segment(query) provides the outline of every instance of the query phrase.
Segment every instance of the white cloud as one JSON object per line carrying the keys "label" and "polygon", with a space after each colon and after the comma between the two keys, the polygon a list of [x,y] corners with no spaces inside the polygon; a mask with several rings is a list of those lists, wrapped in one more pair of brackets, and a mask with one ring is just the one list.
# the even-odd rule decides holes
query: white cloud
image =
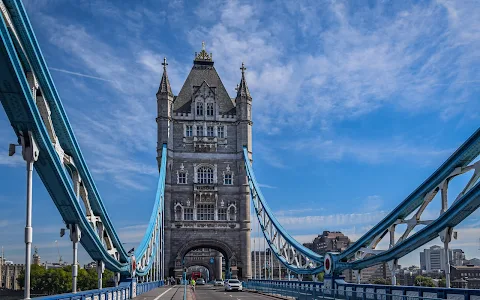
{"label": "white cloud", "polygon": [[343,226],[356,225],[366,225],[378,223],[382,218],[386,216],[387,212],[381,211],[374,211],[372,212],[362,213],[342,214],[320,215],[303,216],[297,217],[280,216],[277,218],[282,225],[288,230],[305,229],[307,225],[317,229],[317,231],[325,229],[336,228]]}

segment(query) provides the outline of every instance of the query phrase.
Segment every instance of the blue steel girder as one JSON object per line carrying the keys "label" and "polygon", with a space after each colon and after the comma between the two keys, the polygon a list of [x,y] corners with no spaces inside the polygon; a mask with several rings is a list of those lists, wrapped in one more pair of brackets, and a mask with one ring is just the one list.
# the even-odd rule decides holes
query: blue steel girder
{"label": "blue steel girder", "polygon": [[275,217],[269,207],[260,189],[255,177],[248,155],[248,150],[244,146],[244,160],[251,197],[260,227],[266,241],[269,247],[279,261],[288,269],[298,274],[317,274],[323,271],[323,257],[307,248],[294,239],[281,225]]}
{"label": "blue steel girder", "polygon": [[92,249],[88,252],[94,260],[103,260],[109,269],[126,273],[128,265],[119,261],[110,255],[95,231],[82,216],[81,208],[74,192],[66,171],[55,148],[50,141],[50,138],[34,99],[21,62],[17,54],[17,50],[11,36],[12,29],[5,23],[5,15],[2,6],[2,15],[0,25],[0,33],[2,42],[0,46],[0,79],[2,84],[0,88],[0,99],[12,126],[17,135],[25,135],[28,131],[32,132],[40,152],[38,161],[34,165],[47,190],[66,223],[79,225],[83,234],[81,242],[85,249]]}
{"label": "blue steel girder", "polygon": [[23,61],[28,61],[28,64],[24,65],[24,72],[32,71],[51,112],[51,120],[62,149],[66,153],[73,158],[76,167],[89,196],[91,209],[95,216],[99,216],[105,230],[108,234],[114,247],[118,252],[120,261],[124,262],[128,262],[128,256],[116,233],[109,217],[106,211],[90,172],[89,171],[71,127],[57,91],[54,84],[25,10],[20,0],[2,0],[3,4],[12,24],[11,29],[17,33],[13,39],[23,48],[16,53],[21,53],[21,57],[24,57]]}
{"label": "blue steel girder", "polygon": [[[480,129],[476,130],[438,169],[396,208],[379,223],[343,252],[336,255],[334,260],[338,262],[335,269],[338,271],[351,268],[360,269],[376,264],[382,261],[391,261],[400,258],[415,249],[437,237],[444,231],[457,225],[469,215],[478,207],[477,198],[478,180],[480,176],[480,162],[469,165],[480,153]],[[464,188],[456,198],[448,209],[448,185],[452,178],[473,170],[473,174]],[[437,194],[441,194],[442,212],[436,220],[421,220],[421,215]],[[386,235],[390,236],[389,250],[380,250],[374,249]],[[406,224],[407,228],[396,242],[395,240],[395,227],[400,224]],[[417,225],[425,226],[415,234],[411,234]],[[406,218],[413,213],[412,218]]]}
{"label": "blue steel girder", "polygon": [[[31,131],[40,151],[39,159],[34,165],[40,177],[66,224],[78,224],[83,234],[80,242],[92,259],[104,262],[106,267],[112,271],[129,274],[130,258],[126,253],[113,227],[82,155],[55,87],[34,35],[22,4],[19,0],[0,0],[1,16],[0,32],[2,41],[0,48],[0,99],[17,137]],[[145,236],[135,253],[138,262],[138,275],[147,274],[158,257],[157,251],[162,243],[160,239],[161,221],[163,217],[163,201],[166,171],[166,145],[164,145],[159,179],[153,212]],[[79,201],[83,201],[85,205],[85,216]]]}
{"label": "blue steel girder", "polygon": [[146,275],[150,269],[155,259],[155,256],[157,252],[157,248],[161,246],[160,236],[161,224],[164,212],[164,196],[167,159],[167,145],[163,143],[160,170],[160,175],[158,180],[157,189],[154,206],[148,227],[139,247],[135,251],[135,257],[137,261],[137,275],[140,276]]}

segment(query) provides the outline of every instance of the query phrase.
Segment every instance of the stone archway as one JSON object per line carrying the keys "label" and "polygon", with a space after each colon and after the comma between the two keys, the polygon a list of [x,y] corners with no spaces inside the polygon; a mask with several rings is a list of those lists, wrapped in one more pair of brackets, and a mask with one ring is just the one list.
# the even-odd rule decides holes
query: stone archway
{"label": "stone archway", "polygon": [[235,257],[235,253],[228,244],[222,241],[214,239],[196,239],[198,240],[193,240],[186,243],[181,247],[177,253],[177,257],[184,258],[186,254],[192,250],[200,248],[210,248],[218,251],[222,253],[226,258],[230,258]]}
{"label": "stone archway", "polygon": [[[215,239],[198,239],[196,240],[192,240],[186,243],[177,251],[177,255],[175,260],[176,270],[176,276],[181,276],[178,272],[185,269],[185,257],[190,251],[203,248],[213,249],[219,253],[215,256],[215,266],[214,268],[216,272],[213,273],[215,278],[222,278],[222,254],[225,260],[225,278],[230,278],[237,275],[236,269],[232,272],[231,267],[236,265],[237,259],[235,251],[226,243],[222,241]],[[195,265],[196,263],[192,264]]]}
{"label": "stone archway", "polygon": [[189,268],[193,266],[200,266],[206,268],[209,272],[209,274],[210,278],[207,278],[207,282],[212,279],[213,279],[215,273],[214,272],[213,266],[208,264],[208,263],[203,262],[199,261],[201,262],[188,262],[184,264],[184,268],[188,269]]}

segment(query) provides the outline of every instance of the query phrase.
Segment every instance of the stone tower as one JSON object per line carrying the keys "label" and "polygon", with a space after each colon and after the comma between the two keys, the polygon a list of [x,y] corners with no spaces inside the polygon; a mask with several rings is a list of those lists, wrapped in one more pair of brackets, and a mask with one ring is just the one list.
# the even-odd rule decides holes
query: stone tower
{"label": "stone tower", "polygon": [[[184,256],[191,251],[206,248],[214,249],[223,255],[227,277],[251,278],[250,231],[250,198],[243,157],[243,146],[247,147],[251,160],[252,150],[252,118],[251,109],[252,99],[245,78],[245,68],[242,63],[241,78],[235,98],[230,98],[214,66],[212,54],[207,53],[203,43],[201,53],[196,53],[192,68],[183,86],[177,96],[173,95],[167,73],[166,58],[163,64],[163,73],[157,95],[158,116],[157,120],[158,130],[157,159],[160,163],[162,144],[167,143],[167,173],[165,195],[165,272],[166,276],[179,276],[185,266]],[[218,255],[208,262],[221,266],[221,260]]]}

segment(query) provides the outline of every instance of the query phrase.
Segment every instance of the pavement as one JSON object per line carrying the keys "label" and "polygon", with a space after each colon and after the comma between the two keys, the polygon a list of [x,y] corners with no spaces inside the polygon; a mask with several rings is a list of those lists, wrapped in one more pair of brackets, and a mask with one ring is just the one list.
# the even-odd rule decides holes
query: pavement
{"label": "pavement", "polygon": [[225,291],[223,287],[208,285],[197,285],[195,292],[191,292],[191,288],[188,289],[190,290],[187,296],[187,300],[239,300],[274,299],[279,299],[268,296],[256,293],[252,293],[245,291],[238,292],[240,291],[231,292]]}
{"label": "pavement", "polygon": [[141,294],[134,298],[136,300],[183,300],[184,289],[183,285],[177,285],[173,286],[166,286],[154,289],[148,292]]}

